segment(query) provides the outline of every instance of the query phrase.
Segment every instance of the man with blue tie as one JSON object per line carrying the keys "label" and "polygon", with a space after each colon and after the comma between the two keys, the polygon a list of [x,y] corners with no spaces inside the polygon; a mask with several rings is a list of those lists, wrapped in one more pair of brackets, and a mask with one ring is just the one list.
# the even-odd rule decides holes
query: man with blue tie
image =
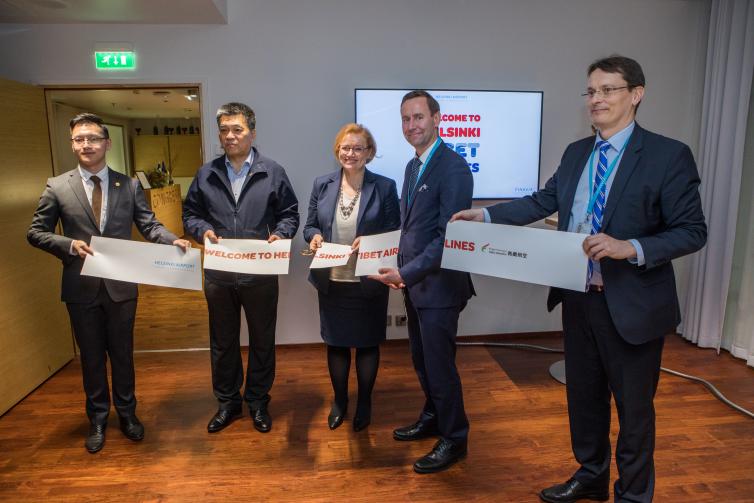
{"label": "man with blue tie", "polygon": [[572,449],[580,468],[565,482],[542,490],[539,497],[546,502],[572,502],[581,499],[606,501],[609,497],[611,451],[610,438],[611,396],[615,399],[620,427],[615,456],[619,475],[614,485],[615,502],[648,502],[653,499],[654,475],[655,415],[653,401],[659,377],[664,335],[673,331],[680,321],[680,312],[671,260],[699,250],[706,242],[706,227],[698,189],[700,181],[691,151],[686,145],[643,129],[634,120],[644,93],[645,77],[639,64],[631,58],[612,56],[590,64],[585,99],[597,135],[569,144],[555,173],[542,190],[519,200],[454,214],[453,220],[471,220],[524,226],[559,211],[559,230],[587,234],[582,247],[590,259],[584,293],[552,288],[547,302],[550,310],[562,302],[568,404]]}
{"label": "man with blue tie", "polygon": [[412,361],[425,396],[425,404],[417,422],[394,430],[394,438],[403,442],[434,436],[440,437],[433,449],[414,464],[416,473],[433,473],[447,468],[466,455],[469,425],[464,409],[461,382],[455,363],[456,348],[455,343],[459,315],[474,292],[469,273],[440,269],[446,223],[455,212],[472,206],[473,178],[465,160],[445,145],[439,137],[440,109],[438,102],[426,91],[411,91],[403,97],[401,107],[403,136],[415,148],[416,156],[407,164],[401,198],[401,234],[397,269],[380,269],[380,275],[372,277],[394,288],[404,288]]}

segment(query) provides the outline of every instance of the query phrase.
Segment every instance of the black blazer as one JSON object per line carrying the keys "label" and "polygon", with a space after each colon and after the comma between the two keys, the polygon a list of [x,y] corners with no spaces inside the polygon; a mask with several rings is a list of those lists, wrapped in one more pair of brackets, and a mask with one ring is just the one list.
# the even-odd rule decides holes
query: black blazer
{"label": "black blazer", "polygon": [[[356,236],[372,235],[397,230],[400,226],[400,221],[396,183],[391,179],[365,169],[360,198]],[[315,179],[311,194],[307,219],[303,232],[307,244],[317,234],[321,234],[327,243],[332,239],[332,225],[336,209],[341,180],[341,169]],[[322,294],[328,292],[330,268],[310,269],[309,280]],[[377,281],[362,277],[360,279],[363,292],[370,297],[385,292],[388,287]]]}
{"label": "black blazer", "polygon": [[440,268],[447,222],[454,213],[471,207],[473,192],[473,177],[465,160],[442,142],[433,155],[419,178],[412,198],[409,203],[407,182],[410,178],[411,161],[407,164],[401,198],[401,218],[402,230],[398,259],[400,273],[409,291],[413,305],[419,308],[445,308],[463,305],[475,293],[469,273]]}
{"label": "black blazer", "polygon": [[[639,344],[661,337],[675,329],[680,321],[680,312],[671,260],[701,249],[706,242],[707,231],[698,188],[700,181],[691,151],[682,143],[645,130],[637,124],[619,166],[609,193],[603,218],[602,232],[620,240],[637,239],[643,250],[646,263],[642,268],[625,260],[602,259],[600,263],[609,311],[618,332],[628,343]],[[567,230],[569,217],[579,179],[594,145],[595,137],[591,136],[570,144],[565,151],[558,169],[542,190],[519,200],[488,207],[492,223],[523,225],[539,220],[557,211],[560,215],[558,227],[561,232]],[[562,300],[563,292],[553,287],[548,298],[548,309],[552,310]]]}
{"label": "black blazer", "polygon": [[[92,235],[123,239],[131,239],[132,226],[135,225],[147,241],[170,244],[178,238],[157,221],[146,200],[138,181],[108,168],[108,198],[106,226],[102,234],[96,225],[91,206],[88,201],[79,171],[75,169],[48,180],[27,233],[29,243],[58,257],[63,263],[61,298],[66,303],[86,303],[94,300],[103,281],[111,300],[118,302],[135,298],[138,294],[137,285],[133,283],[79,275],[84,261],[77,255],[69,254],[72,240],[80,240],[90,243]],[[62,225],[63,235],[54,232],[59,220]]]}

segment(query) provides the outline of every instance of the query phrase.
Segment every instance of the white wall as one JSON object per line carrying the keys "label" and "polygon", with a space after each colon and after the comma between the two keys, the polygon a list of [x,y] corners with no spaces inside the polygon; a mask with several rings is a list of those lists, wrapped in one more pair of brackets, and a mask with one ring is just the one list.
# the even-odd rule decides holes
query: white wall
{"label": "white wall", "polygon": [[[354,87],[521,89],[544,90],[544,113],[541,185],[553,173],[566,144],[590,133],[580,95],[585,85],[585,69],[592,60],[617,52],[636,58],[643,66],[649,83],[638,120],[645,127],[688,143],[696,152],[705,59],[709,1],[673,0],[465,0],[379,0],[300,0],[252,1],[230,0],[228,26],[41,25],[0,28],[0,76],[40,84],[68,84],[112,82],[143,83],[202,83],[203,131],[214,132],[213,111],[224,102],[238,99],[251,105],[258,115],[258,144],[263,152],[286,166],[302,206],[303,220],[313,178],[336,167],[330,153],[331,139],[342,124],[352,120]],[[477,296],[462,315],[461,334],[477,334],[559,330],[559,313],[545,313],[546,288],[476,277]],[[306,282],[306,260],[298,256],[292,266],[292,274],[281,281],[279,343],[319,341],[315,291]],[[99,74],[93,69],[91,53],[96,42],[132,42],[138,56],[136,73]],[[205,135],[205,156],[216,153],[217,138],[211,134]],[[400,297],[391,300],[391,313],[401,312]],[[679,285],[685,286],[685,268],[681,263]],[[304,247],[299,235],[294,250]],[[403,334],[391,328],[391,337]],[[400,126],[396,109],[396,128]]]}

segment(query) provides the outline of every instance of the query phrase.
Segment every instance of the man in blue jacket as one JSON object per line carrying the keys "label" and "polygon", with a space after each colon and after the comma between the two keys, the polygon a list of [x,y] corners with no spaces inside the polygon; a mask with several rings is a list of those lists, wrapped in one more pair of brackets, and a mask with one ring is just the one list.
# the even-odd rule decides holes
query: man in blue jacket
{"label": "man in blue jacket", "polygon": [[[254,111],[243,103],[229,103],[220,107],[216,114],[220,141],[226,153],[201,167],[191,185],[184,203],[183,218],[185,230],[197,241],[216,243],[223,238],[275,240],[293,238],[299,226],[298,202],[284,169],[274,161],[261,155],[252,145],[256,134]],[[204,287],[209,314],[213,390],[220,407],[207,425],[209,433],[219,432],[241,415],[242,398],[240,392],[244,379],[239,337],[240,329],[240,309],[244,307],[249,333],[249,352],[244,396],[255,428],[261,432],[270,432],[272,421],[268,408],[275,369],[275,332],[277,315],[278,285],[277,276],[265,276],[206,270]]]}
{"label": "man in blue jacket", "polygon": [[397,269],[380,269],[380,275],[374,277],[394,288],[404,287],[410,345],[413,364],[425,396],[424,406],[417,422],[394,430],[394,439],[402,441],[410,441],[432,436],[441,437],[433,449],[414,464],[414,470],[419,473],[433,473],[447,468],[466,455],[469,425],[464,408],[461,381],[455,363],[456,348],[455,343],[459,315],[474,292],[469,273],[440,269],[446,223],[454,213],[470,207],[472,202],[473,178],[465,160],[445,145],[438,136],[440,109],[438,102],[426,91],[411,91],[403,97],[401,107],[403,136],[414,148],[417,155],[407,164],[401,198],[401,234]]}

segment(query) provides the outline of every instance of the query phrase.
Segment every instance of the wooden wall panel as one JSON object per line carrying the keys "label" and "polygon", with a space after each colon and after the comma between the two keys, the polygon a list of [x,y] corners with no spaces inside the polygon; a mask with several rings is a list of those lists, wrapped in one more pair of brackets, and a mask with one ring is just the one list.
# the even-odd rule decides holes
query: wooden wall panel
{"label": "wooden wall panel", "polygon": [[32,247],[26,242],[26,233],[46,180],[53,173],[43,90],[28,85],[0,79],[0,151],[4,155],[1,166],[2,180],[0,187],[0,226],[5,234],[0,271],[0,374],[0,415],[6,411],[74,357],[71,329],[65,307],[60,300],[60,282],[62,267],[58,259]]}
{"label": "wooden wall panel", "polygon": [[139,135],[132,138],[133,144],[134,171],[143,171],[147,173],[154,170],[158,163],[164,162],[167,166],[170,162],[168,136]]}
{"label": "wooden wall panel", "polygon": [[201,135],[175,135],[169,137],[170,155],[172,173],[173,177],[194,177],[199,167],[203,164],[201,146]]}

